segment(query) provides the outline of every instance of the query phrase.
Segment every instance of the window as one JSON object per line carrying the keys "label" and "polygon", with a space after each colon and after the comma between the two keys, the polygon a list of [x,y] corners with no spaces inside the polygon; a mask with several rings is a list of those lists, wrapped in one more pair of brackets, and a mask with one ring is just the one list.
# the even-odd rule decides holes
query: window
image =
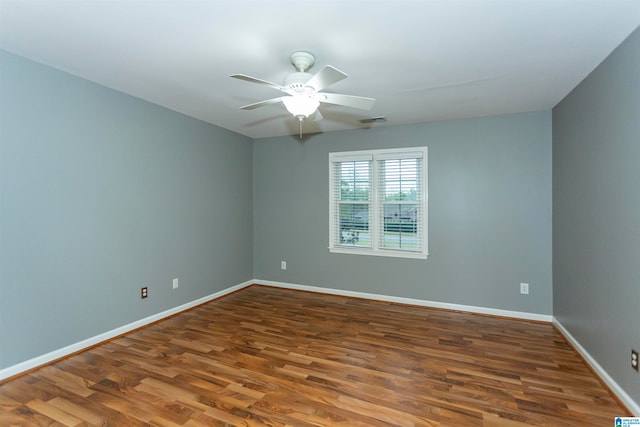
{"label": "window", "polygon": [[422,147],[415,148],[330,153],[329,157],[330,171],[330,243],[329,248],[330,252],[414,258],[427,258],[427,147]]}

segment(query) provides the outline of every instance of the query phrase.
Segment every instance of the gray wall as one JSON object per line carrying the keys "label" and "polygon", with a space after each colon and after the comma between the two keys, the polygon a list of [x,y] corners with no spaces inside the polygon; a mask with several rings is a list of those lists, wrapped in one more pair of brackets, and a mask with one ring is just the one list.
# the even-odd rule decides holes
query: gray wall
{"label": "gray wall", "polygon": [[554,315],[613,378],[636,402],[640,402],[640,376],[630,368],[630,348],[640,349],[640,30],[636,30],[621,46],[553,110],[553,221]]}
{"label": "gray wall", "polygon": [[[251,279],[252,275],[252,144],[250,139],[18,57],[0,51],[0,369],[99,334]],[[141,301],[139,294],[142,286],[149,285],[150,298]],[[180,277],[180,289],[171,290],[172,278]]]}
{"label": "gray wall", "polygon": [[[254,141],[254,275],[259,279],[418,299],[544,314],[552,314],[551,231],[551,111],[493,117],[339,132],[309,136],[302,142],[293,137],[269,138]],[[328,152],[413,146],[429,147],[429,258],[424,260],[390,258],[328,253]],[[519,282],[530,282],[531,292],[527,297],[519,294]],[[288,270],[280,270],[280,260],[287,260]]]}

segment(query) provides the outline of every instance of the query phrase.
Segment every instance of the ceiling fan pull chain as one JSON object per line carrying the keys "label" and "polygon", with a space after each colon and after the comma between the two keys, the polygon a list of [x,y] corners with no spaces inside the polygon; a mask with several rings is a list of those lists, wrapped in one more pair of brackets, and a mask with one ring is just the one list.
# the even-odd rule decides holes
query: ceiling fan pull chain
{"label": "ceiling fan pull chain", "polygon": [[302,120],[303,119],[299,118],[299,122],[300,136],[301,141],[302,139]]}

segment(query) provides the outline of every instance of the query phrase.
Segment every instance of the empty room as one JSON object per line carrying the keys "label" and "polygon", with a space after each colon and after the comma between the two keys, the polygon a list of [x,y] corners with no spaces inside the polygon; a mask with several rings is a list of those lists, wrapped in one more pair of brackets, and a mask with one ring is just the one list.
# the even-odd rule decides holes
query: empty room
{"label": "empty room", "polygon": [[0,425],[325,426],[627,426],[640,424],[640,0],[256,1],[73,1],[0,0]]}

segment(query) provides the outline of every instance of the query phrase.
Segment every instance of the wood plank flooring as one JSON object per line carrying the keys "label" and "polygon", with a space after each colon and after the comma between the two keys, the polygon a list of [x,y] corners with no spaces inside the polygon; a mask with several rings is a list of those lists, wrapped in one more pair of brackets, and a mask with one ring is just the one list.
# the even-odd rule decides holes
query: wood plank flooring
{"label": "wood plank flooring", "polygon": [[552,325],[257,286],[253,286],[0,385],[0,425],[245,426],[527,426],[612,426],[614,417],[626,414]]}

